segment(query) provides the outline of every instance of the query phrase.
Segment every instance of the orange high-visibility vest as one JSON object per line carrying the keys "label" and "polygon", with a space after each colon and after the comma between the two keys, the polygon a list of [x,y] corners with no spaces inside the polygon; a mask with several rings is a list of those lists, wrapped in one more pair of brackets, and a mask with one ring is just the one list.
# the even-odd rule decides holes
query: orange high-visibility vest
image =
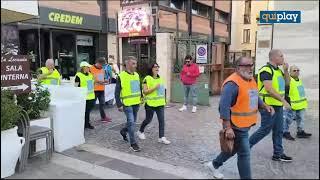
{"label": "orange high-visibility vest", "polygon": [[248,81],[244,80],[241,76],[236,73],[234,73],[228,77],[224,82],[222,87],[223,87],[225,83],[231,81],[237,84],[239,88],[236,103],[231,108],[231,121],[236,127],[243,128],[250,127],[255,124],[257,120],[258,104],[258,90],[257,85],[254,79],[252,77],[252,81]]}
{"label": "orange high-visibility vest", "polygon": [[[90,71],[93,75],[95,77],[95,81],[97,78],[97,80],[104,81],[104,70],[103,68],[101,69],[96,68],[94,65],[90,67]],[[104,91],[105,89],[105,85],[100,84],[96,84],[96,82],[94,86],[94,91]]]}

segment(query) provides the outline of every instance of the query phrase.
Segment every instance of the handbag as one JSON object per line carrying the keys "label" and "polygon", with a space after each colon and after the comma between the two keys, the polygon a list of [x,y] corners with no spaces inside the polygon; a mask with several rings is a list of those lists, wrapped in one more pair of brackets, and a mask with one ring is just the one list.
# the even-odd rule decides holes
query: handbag
{"label": "handbag", "polygon": [[226,129],[223,129],[219,131],[220,143],[221,151],[226,153],[230,153],[230,155],[233,151],[234,145],[234,138],[232,139],[227,138],[226,135]]}

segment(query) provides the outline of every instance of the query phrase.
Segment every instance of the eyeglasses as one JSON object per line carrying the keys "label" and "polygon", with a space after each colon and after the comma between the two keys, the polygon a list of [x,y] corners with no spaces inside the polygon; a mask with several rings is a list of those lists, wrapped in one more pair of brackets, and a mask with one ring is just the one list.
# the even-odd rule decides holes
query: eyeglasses
{"label": "eyeglasses", "polygon": [[190,63],[192,61],[185,61],[186,63]]}
{"label": "eyeglasses", "polygon": [[295,70],[292,71],[294,72],[299,72],[301,70],[297,69]]}
{"label": "eyeglasses", "polygon": [[253,67],[255,65],[253,64],[240,64],[237,66],[244,67]]}
{"label": "eyeglasses", "polygon": [[158,66],[153,66],[153,68],[161,68]]}

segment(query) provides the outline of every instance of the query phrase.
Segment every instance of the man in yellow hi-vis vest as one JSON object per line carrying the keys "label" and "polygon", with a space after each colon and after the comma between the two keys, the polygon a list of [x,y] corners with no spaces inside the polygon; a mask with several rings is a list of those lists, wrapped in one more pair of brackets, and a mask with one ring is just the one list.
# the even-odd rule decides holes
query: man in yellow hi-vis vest
{"label": "man in yellow hi-vis vest", "polygon": [[125,58],[125,70],[120,73],[117,80],[115,91],[115,97],[118,110],[125,113],[127,119],[127,123],[126,127],[121,130],[120,133],[125,141],[128,141],[127,136],[127,132],[129,135],[129,140],[131,145],[130,148],[136,152],[141,150],[136,142],[135,135],[135,124],[137,117],[138,112],[141,101],[141,95],[142,95],[141,91],[140,80],[139,74],[136,72],[137,62],[136,57],[130,56]]}
{"label": "man in yellow hi-vis vest", "polygon": [[[261,68],[258,73],[258,79],[257,77],[258,85],[259,97],[263,100],[266,105],[272,106],[275,111],[274,115],[264,110],[260,110],[261,118],[261,125],[258,130],[251,135],[249,139],[250,147],[254,146],[256,144],[265,137],[272,131],[273,149],[273,153],[272,160],[276,161],[280,161],[291,162],[292,158],[285,155],[282,143],[283,133],[283,108],[287,109],[291,109],[290,104],[286,101],[284,97],[285,93],[285,85],[288,85],[290,82],[290,78],[288,70],[288,64],[284,62],[284,58],[282,52],[277,49],[272,49],[269,53],[269,63]],[[282,65],[284,72],[278,67]]]}
{"label": "man in yellow hi-vis vest", "polygon": [[288,109],[285,109],[283,114],[284,120],[284,132],[283,137],[289,140],[295,140],[291,135],[289,131],[289,127],[293,120],[295,120],[297,124],[297,137],[300,138],[307,138],[311,136],[313,134],[307,133],[304,130],[304,120],[305,120],[304,116],[305,110],[308,106],[308,103],[306,98],[303,84],[301,79],[299,79],[299,74],[300,70],[297,66],[293,65],[290,68],[290,74],[291,78],[290,82],[290,86],[286,86],[286,100],[291,104],[292,110]]}
{"label": "man in yellow hi-vis vest", "polygon": [[61,76],[57,69],[55,69],[54,62],[54,60],[52,59],[47,59],[45,64],[46,66],[39,69],[38,72],[39,73],[38,80],[42,85],[60,85]]}

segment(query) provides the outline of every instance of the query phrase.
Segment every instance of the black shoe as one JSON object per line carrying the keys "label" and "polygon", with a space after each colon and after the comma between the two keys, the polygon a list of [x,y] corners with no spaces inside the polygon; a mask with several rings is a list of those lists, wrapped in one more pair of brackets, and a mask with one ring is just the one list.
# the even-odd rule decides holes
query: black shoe
{"label": "black shoe", "polygon": [[120,133],[122,136],[124,141],[128,142],[127,135],[126,136],[127,133],[123,130],[121,130]]}
{"label": "black shoe", "polygon": [[291,132],[286,132],[282,134],[284,135],[283,136],[285,139],[294,141],[296,139],[292,137],[290,133]]}
{"label": "black shoe", "polygon": [[297,138],[307,138],[311,136],[313,134],[307,133],[303,130],[302,131],[298,131],[297,134]]}
{"label": "black shoe", "polygon": [[273,155],[272,160],[277,161],[288,162],[292,162],[292,157],[289,157],[284,154],[280,156],[274,156]]}
{"label": "black shoe", "polygon": [[85,126],[85,128],[92,129],[94,129],[94,125],[93,127],[90,123],[89,125]]}
{"label": "black shoe", "polygon": [[140,151],[140,150],[139,146],[135,143],[136,144],[131,144],[130,150],[131,149],[136,152]]}

